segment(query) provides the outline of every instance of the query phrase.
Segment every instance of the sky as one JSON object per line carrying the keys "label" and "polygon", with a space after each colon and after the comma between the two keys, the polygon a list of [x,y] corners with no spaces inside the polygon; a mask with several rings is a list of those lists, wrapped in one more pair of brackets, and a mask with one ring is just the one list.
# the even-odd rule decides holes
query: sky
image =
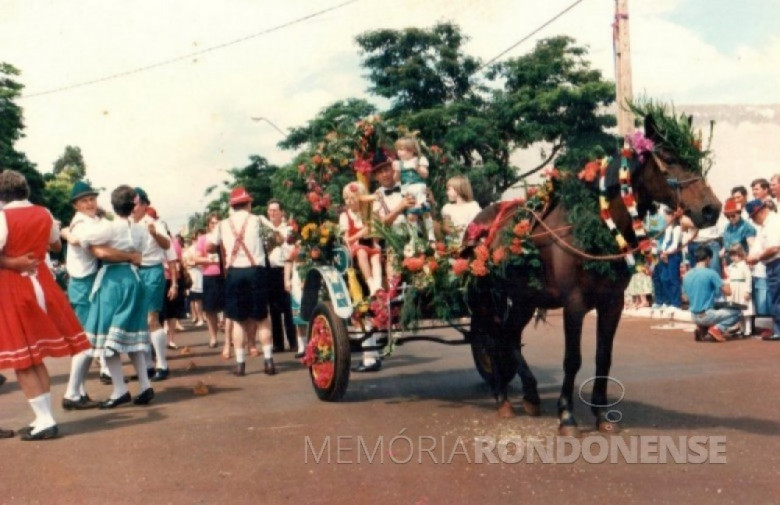
{"label": "sky", "polygon": [[[334,101],[356,96],[372,100],[354,39],[359,33],[384,28],[428,27],[444,21],[457,23],[469,38],[464,51],[486,62],[572,4],[572,0],[358,0],[304,21],[264,33],[270,29],[344,3],[348,0],[286,0],[282,2],[247,0],[138,0],[131,2],[115,0],[0,0],[0,60],[20,68],[26,96],[18,101],[24,110],[26,137],[16,145],[46,174],[67,145],[80,146],[87,165],[87,176],[95,186],[105,188],[98,201],[109,209],[108,192],[121,183],[144,187],[158,212],[175,230],[207,203],[206,189],[227,179],[226,170],[247,165],[250,155],[259,154],[275,164],[286,164],[294,154],[277,148],[282,135],[266,121],[251,121],[251,117],[264,117],[282,130],[302,125]],[[780,87],[780,2],[770,0],[629,0],[634,94],[681,104],[777,104]],[[504,57],[526,54],[539,39],[566,33],[589,48],[591,64],[611,80],[614,75],[612,40],[613,0],[583,0],[566,14]],[[171,60],[245,37],[244,41],[192,57],[89,85],[43,94],[50,91]]]}

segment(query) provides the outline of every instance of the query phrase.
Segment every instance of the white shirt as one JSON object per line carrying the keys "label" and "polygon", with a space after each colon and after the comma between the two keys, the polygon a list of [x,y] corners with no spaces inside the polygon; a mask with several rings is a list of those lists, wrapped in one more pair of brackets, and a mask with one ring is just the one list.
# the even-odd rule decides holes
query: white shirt
{"label": "white shirt", "polygon": [[77,244],[68,243],[66,262],[67,271],[70,277],[75,278],[83,278],[96,272],[98,268],[98,261],[88,248],[84,247],[81,243],[82,239],[87,232],[88,228],[99,224],[101,219],[96,216],[91,217],[78,211],[74,216],[70,224],[70,238],[75,241],[80,242]]}
{"label": "white shirt", "polygon": [[[760,248],[762,251],[768,248],[780,246],[780,217],[776,212],[769,211],[762,226],[757,231],[757,241],[760,241]],[[780,259],[780,251],[773,256],[763,260],[764,265],[770,263],[776,260]]]}
{"label": "white shirt", "polygon": [[[393,188],[388,188],[394,191],[386,196],[385,191],[386,188],[380,187],[375,193],[377,197],[373,204],[373,212],[381,218],[383,218],[390,214],[401,202],[404,197],[403,196],[400,189],[401,188],[400,184],[396,184]],[[403,212],[398,215],[392,224],[393,229],[397,231],[403,226],[406,221]]]}
{"label": "white shirt", "polygon": [[148,248],[148,242],[154,242],[146,227],[133,223],[130,219],[126,218],[117,217],[112,221],[102,220],[94,225],[84,229],[84,233],[80,240],[82,247],[87,248],[93,245],[106,245],[125,252],[142,251]]}
{"label": "white shirt", "polygon": [[[8,234],[8,227],[5,215],[6,214],[0,211],[0,250],[4,249],[7,242]],[[27,200],[19,200],[4,204],[1,209],[6,209],[23,208],[32,206],[33,204]],[[52,218],[52,225],[49,238],[49,242],[50,244],[58,241],[60,233],[59,227],[50,212],[47,210]]]}
{"label": "white shirt", "polygon": [[282,244],[272,249],[269,254],[269,263],[271,267],[283,267],[286,259],[290,254],[292,247],[287,243],[287,239],[292,229],[282,220],[278,226],[274,226],[272,222],[264,216],[260,216],[260,220],[263,226],[264,226],[279,234],[283,240]]}
{"label": "white shirt", "polygon": [[680,246],[681,234],[681,227],[678,225],[669,225],[666,229],[660,245],[661,252],[665,252],[670,254],[674,252],[678,252]]}
{"label": "white shirt", "polygon": [[[265,267],[265,253],[260,236],[260,222],[259,217],[251,214],[245,210],[239,210],[234,212],[226,219],[219,223],[208,237],[210,243],[216,245],[223,244],[227,255],[226,261],[227,267],[242,268],[252,267],[252,265]],[[235,250],[236,238],[233,232],[233,227],[238,235],[246,222],[243,239],[246,249],[240,246]],[[248,249],[253,261],[245,254]]]}
{"label": "white shirt", "polygon": [[[150,242],[142,252],[142,257],[141,266],[152,266],[162,264],[167,260],[176,261],[177,257],[171,246],[167,250],[162,248],[153,237]],[[167,231],[163,223],[146,215],[135,224],[142,226],[148,230],[149,224],[153,224],[157,234],[165,236],[172,240]]]}
{"label": "white shirt", "polygon": [[461,242],[468,226],[482,209],[476,201],[470,202],[464,202],[459,204],[455,203],[448,203],[443,206],[441,212],[442,218],[448,218],[454,226],[458,234],[459,240]]}

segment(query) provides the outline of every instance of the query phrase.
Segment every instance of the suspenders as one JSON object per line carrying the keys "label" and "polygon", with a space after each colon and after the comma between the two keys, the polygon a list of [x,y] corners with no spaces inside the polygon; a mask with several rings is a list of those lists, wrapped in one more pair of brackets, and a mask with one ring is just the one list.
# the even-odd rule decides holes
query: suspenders
{"label": "suspenders", "polygon": [[227,219],[235,239],[235,242],[228,262],[227,263],[227,268],[231,267],[236,259],[240,249],[246,254],[251,266],[256,266],[256,263],[244,240],[247,223],[251,216],[247,215],[246,219],[245,219],[239,232],[237,233],[231,217]]}

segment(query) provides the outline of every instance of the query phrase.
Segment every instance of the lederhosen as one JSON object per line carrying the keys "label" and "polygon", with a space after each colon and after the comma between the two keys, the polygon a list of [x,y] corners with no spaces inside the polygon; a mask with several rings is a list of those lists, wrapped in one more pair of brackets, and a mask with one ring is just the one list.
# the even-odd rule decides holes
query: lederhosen
{"label": "lederhosen", "polygon": [[[252,215],[247,215],[240,231],[236,232],[232,219],[227,219],[235,240],[230,256],[227,262],[227,272],[225,284],[225,316],[236,321],[243,321],[247,319],[261,320],[267,318],[268,308],[268,300],[266,276],[266,268],[257,265],[251,253],[244,240],[247,222]],[[250,263],[250,267],[234,267],[233,265],[240,251],[244,253]]]}

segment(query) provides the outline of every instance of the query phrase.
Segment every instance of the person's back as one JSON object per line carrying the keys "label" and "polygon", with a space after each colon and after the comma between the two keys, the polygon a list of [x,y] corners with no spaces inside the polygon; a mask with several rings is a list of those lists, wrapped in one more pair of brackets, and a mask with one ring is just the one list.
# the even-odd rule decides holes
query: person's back
{"label": "person's back", "polygon": [[689,311],[695,314],[703,312],[713,307],[722,287],[722,279],[710,269],[705,267],[697,266],[686,274],[683,279],[683,289],[689,301]]}

